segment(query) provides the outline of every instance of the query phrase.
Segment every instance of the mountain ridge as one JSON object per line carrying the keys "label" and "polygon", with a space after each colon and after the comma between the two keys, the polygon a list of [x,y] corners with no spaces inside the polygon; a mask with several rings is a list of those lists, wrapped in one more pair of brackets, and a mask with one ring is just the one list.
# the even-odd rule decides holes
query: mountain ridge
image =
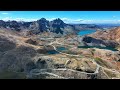
{"label": "mountain ridge", "polygon": [[26,22],[24,21],[17,21],[13,20],[9,21],[11,20],[6,21],[0,20],[0,28],[5,28],[14,30],[19,31],[26,29],[31,31],[35,34],[37,34],[43,32],[52,32],[58,34],[60,33],[61,34],[75,33],[81,30],[86,28],[97,29],[103,29],[97,25],[93,24],[73,24],[75,25],[71,24],[68,24],[64,22],[59,18],[55,19],[51,21],[44,19],[46,18],[42,18],[40,19],[39,19],[35,21]]}

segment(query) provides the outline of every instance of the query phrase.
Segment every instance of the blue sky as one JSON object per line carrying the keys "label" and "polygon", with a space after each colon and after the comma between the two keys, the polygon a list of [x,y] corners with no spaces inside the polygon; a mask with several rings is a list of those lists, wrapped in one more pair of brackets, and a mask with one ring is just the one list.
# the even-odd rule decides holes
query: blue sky
{"label": "blue sky", "polygon": [[64,22],[69,23],[120,23],[120,11],[0,11],[0,19],[3,20],[13,20],[22,21],[20,20],[25,21],[34,21],[39,19],[43,17],[50,21],[56,18],[61,18]]}

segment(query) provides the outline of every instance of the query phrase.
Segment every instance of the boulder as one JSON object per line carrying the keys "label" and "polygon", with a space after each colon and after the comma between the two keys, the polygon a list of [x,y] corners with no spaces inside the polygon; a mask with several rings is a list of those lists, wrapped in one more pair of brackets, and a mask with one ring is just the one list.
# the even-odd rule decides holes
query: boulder
{"label": "boulder", "polygon": [[34,40],[30,38],[31,39],[29,39],[24,42],[34,45],[38,45],[39,44],[37,40]]}

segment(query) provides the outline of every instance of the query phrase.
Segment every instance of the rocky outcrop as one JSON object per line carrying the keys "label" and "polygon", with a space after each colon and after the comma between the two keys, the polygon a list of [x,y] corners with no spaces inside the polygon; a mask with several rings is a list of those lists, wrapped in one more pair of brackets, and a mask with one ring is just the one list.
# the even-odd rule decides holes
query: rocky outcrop
{"label": "rocky outcrop", "polygon": [[57,19],[56,19],[50,22],[51,27],[50,25],[51,29],[50,31],[51,31],[58,34],[59,33],[63,34],[64,30],[63,32],[65,26],[67,25],[59,18]]}
{"label": "rocky outcrop", "polygon": [[116,27],[116,28],[110,30],[98,31],[95,33],[88,36],[90,36],[97,39],[106,40],[112,40],[117,42],[120,43],[120,27]]}
{"label": "rocky outcrop", "polygon": [[30,25],[29,29],[32,30],[38,30],[40,32],[51,32],[59,34],[59,33],[62,34],[63,34],[63,30],[65,26],[65,23],[60,19],[59,18],[49,22],[49,21],[44,18],[40,18],[42,19],[36,21],[31,24]]}
{"label": "rocky outcrop", "polygon": [[34,45],[38,45],[39,44],[37,40],[31,39],[29,39],[24,42]]}
{"label": "rocky outcrop", "polygon": [[116,42],[111,40],[103,40],[94,38],[92,37],[86,36],[84,37],[83,37],[82,41],[84,45],[89,46],[95,46],[106,47],[110,47],[114,48],[118,46],[120,44]]}
{"label": "rocky outcrop", "polygon": [[32,30],[38,30],[40,32],[44,32],[49,30],[49,20],[48,22],[45,18],[41,18],[41,19],[34,22],[30,24],[29,29]]}
{"label": "rocky outcrop", "polygon": [[120,27],[118,27],[110,30],[98,31],[92,34],[88,35],[84,37],[83,36],[82,42],[83,40],[84,45],[91,46],[97,46],[106,47],[110,47],[114,48],[118,47],[119,50],[120,42]]}

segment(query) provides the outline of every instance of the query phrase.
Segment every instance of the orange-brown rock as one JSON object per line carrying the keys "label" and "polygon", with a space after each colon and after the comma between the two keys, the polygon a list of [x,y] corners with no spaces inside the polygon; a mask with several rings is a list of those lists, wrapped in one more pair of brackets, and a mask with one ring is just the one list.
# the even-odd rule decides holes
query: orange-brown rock
{"label": "orange-brown rock", "polygon": [[92,37],[97,39],[108,40],[114,40],[118,42],[120,41],[120,27],[118,27],[110,30],[102,31],[97,31],[96,33],[89,35]]}

